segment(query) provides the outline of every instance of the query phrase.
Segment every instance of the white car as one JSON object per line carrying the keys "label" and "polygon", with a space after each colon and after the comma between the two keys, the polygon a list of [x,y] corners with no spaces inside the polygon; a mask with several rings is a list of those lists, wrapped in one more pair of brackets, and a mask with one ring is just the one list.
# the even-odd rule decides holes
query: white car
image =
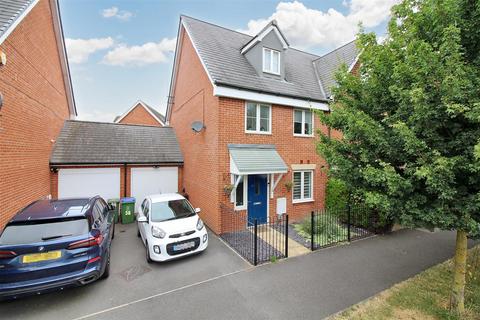
{"label": "white car", "polygon": [[179,194],[160,194],[156,195],[147,196],[142,203],[137,217],[138,231],[138,236],[141,237],[146,249],[146,258],[148,262],[157,261],[165,261],[204,251],[208,245],[208,234],[203,222],[198,215],[200,208],[193,209],[189,201]]}

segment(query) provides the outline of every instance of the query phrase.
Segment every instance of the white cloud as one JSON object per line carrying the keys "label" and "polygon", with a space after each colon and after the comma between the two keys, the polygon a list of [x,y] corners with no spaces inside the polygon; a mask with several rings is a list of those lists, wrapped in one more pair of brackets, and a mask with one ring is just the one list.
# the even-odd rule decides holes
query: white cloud
{"label": "white cloud", "polygon": [[89,56],[93,53],[100,50],[108,49],[114,45],[114,40],[110,37],[105,38],[79,39],[73,39],[69,38],[65,39],[65,41],[69,62],[74,63],[82,63],[87,61]]}
{"label": "white cloud", "polygon": [[391,6],[399,2],[399,0],[346,0],[342,3],[346,6],[348,12],[344,14],[332,8],[325,11],[307,8],[304,4],[298,1],[290,2],[281,2],[277,5],[276,10],[270,17],[249,21],[246,30],[238,30],[255,36],[269,21],[276,19],[282,31],[293,46],[300,48],[306,48],[316,46],[320,46],[324,48],[332,48],[343,44],[353,39],[358,31],[358,25],[361,21],[365,27],[370,28],[377,26],[381,23],[388,19]]}
{"label": "white cloud", "polygon": [[113,122],[114,118],[118,115],[113,113],[94,110],[95,111],[87,112],[80,112],[78,116],[75,118],[78,120],[90,121],[103,122]]}
{"label": "white cloud", "polygon": [[124,66],[125,65],[142,65],[165,62],[168,60],[168,55],[174,52],[176,43],[176,38],[169,39],[164,37],[159,43],[150,42],[137,46],[130,46],[123,44],[108,52],[103,58],[103,62],[110,65]]}
{"label": "white cloud", "polygon": [[117,7],[113,6],[113,7],[105,9],[101,13],[104,18],[116,18],[123,21],[128,21],[132,16],[133,18],[133,13],[125,10],[121,10]]}

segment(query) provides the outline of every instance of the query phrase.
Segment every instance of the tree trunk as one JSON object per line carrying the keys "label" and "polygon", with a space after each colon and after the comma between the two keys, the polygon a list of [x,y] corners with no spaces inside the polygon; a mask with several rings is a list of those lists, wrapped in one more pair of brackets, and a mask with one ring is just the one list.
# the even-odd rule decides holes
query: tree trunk
{"label": "tree trunk", "polygon": [[466,279],[467,250],[467,234],[465,231],[457,230],[456,245],[454,263],[454,280],[453,287],[451,295],[450,304],[450,309],[454,311],[458,314],[463,314],[465,310],[464,301],[464,295]]}

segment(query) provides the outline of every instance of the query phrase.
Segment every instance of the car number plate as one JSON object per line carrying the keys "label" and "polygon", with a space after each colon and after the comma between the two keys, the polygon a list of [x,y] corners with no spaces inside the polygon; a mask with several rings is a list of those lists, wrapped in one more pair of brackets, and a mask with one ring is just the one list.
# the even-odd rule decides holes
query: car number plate
{"label": "car number plate", "polygon": [[24,263],[31,263],[43,261],[52,260],[57,259],[61,257],[62,253],[60,250],[56,250],[58,251],[53,251],[41,253],[30,254],[23,256],[22,261]]}
{"label": "car number plate", "polygon": [[178,251],[185,250],[191,248],[195,246],[195,243],[193,242],[189,242],[185,243],[172,246],[174,251]]}

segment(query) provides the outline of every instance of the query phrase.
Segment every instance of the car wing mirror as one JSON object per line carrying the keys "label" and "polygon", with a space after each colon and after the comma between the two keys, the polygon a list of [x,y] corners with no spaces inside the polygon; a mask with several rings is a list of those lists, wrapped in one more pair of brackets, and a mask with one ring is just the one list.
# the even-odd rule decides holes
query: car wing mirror
{"label": "car wing mirror", "polygon": [[148,223],[148,221],[147,217],[143,216],[144,215],[140,215],[137,219],[138,222],[141,223]]}
{"label": "car wing mirror", "polygon": [[195,208],[195,213],[200,213],[201,211],[201,209],[199,208]]}

